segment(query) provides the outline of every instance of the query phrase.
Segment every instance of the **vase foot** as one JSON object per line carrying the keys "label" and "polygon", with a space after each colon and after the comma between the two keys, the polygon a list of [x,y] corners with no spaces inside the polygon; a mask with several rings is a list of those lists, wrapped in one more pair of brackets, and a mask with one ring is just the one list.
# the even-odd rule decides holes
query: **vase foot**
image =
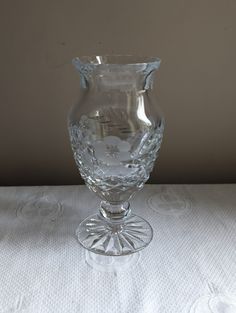
{"label": "vase foot", "polygon": [[131,254],[141,250],[147,246],[151,242],[153,235],[152,229],[149,223],[140,217],[132,214],[124,220],[122,224],[108,222],[99,214],[95,214],[82,221],[76,231],[76,235],[80,244],[85,248],[92,252],[99,254],[110,256],[118,256]]}

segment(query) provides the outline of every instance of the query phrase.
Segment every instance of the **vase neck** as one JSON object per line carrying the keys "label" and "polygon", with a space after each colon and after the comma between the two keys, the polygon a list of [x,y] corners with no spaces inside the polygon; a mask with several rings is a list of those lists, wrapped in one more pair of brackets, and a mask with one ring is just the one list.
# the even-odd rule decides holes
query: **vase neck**
{"label": "vase neck", "polygon": [[[73,61],[73,63],[80,73],[81,83],[81,88],[97,88],[100,90],[118,90],[122,91],[135,90],[146,90],[152,88],[153,80],[153,76],[154,72],[158,69],[160,64],[160,59],[154,58],[149,61],[144,59],[147,62],[139,63],[127,63],[132,62],[134,57],[124,57],[119,56],[115,57],[114,56],[115,60],[111,59],[114,57],[100,57],[96,56],[96,60],[92,59],[76,58]],[[123,61],[119,58],[126,58]],[[115,61],[118,63],[109,63]]]}

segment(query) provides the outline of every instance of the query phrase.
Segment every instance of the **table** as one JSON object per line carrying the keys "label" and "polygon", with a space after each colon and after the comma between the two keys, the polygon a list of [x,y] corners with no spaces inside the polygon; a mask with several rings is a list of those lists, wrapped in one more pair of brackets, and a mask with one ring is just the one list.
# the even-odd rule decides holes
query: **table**
{"label": "table", "polygon": [[154,231],[154,238],[149,247],[136,254],[124,257],[105,257],[88,253],[78,244],[75,234],[76,228],[80,221],[97,210],[100,200],[84,186],[20,187],[0,187],[0,313],[20,312],[41,313],[53,312],[58,313],[174,313],[199,313],[212,312],[229,313],[236,312],[236,184],[228,185],[148,185],[134,197],[131,203],[135,213],[150,221]]}

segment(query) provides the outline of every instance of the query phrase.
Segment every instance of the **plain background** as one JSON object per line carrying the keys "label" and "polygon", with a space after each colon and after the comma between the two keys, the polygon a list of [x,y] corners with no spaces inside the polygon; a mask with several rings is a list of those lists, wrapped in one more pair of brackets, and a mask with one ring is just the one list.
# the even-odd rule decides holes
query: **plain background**
{"label": "plain background", "polygon": [[97,1],[81,0],[36,0],[1,0],[0,9],[0,30],[1,34],[0,69],[0,185],[78,184],[82,182],[75,165],[69,143],[66,122],[67,113],[70,107],[77,99],[79,90],[79,77],[71,65],[71,59],[79,55],[102,54],[133,54],[159,56],[163,61],[155,82],[156,91],[167,122],[161,153],[150,181],[156,183],[217,183],[236,182],[236,39],[236,0],[147,0],[143,1],[135,0],[101,0]]}

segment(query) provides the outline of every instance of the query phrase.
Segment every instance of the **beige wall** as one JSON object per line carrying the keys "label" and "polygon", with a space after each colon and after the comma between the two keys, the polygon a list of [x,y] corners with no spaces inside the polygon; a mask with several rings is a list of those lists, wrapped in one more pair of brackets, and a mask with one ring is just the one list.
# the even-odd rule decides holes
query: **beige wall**
{"label": "beige wall", "polygon": [[77,98],[79,83],[78,75],[71,66],[71,58],[78,55],[101,54],[134,54],[159,56],[163,59],[156,86],[162,108],[165,113],[167,125],[160,157],[152,177],[152,182],[203,182],[236,182],[236,0],[149,0],[143,1],[83,0],[28,0],[14,1],[2,0],[0,6],[0,29],[1,35],[0,64],[0,104],[1,108],[0,121],[0,185],[61,184],[76,184],[81,182],[74,164],[68,140],[66,125],[66,117],[69,107]]}

